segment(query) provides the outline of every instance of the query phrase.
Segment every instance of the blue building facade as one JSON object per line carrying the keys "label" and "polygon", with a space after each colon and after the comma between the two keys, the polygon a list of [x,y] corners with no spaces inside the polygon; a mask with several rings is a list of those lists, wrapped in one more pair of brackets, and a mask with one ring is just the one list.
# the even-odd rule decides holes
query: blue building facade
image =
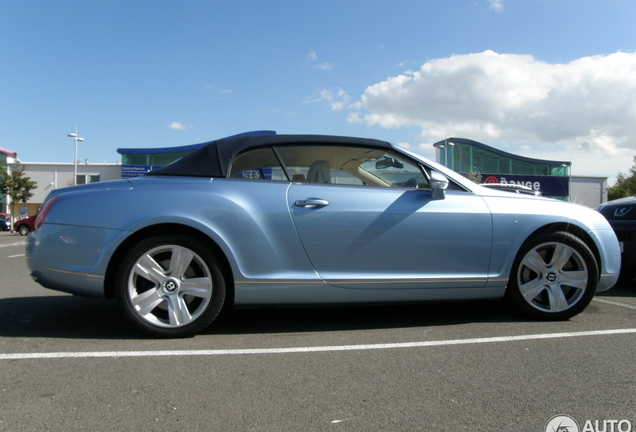
{"label": "blue building facade", "polygon": [[543,195],[568,201],[570,193],[570,175],[571,161],[555,161],[529,158],[502,151],[479,142],[463,138],[448,138],[435,144],[437,161],[451,169],[464,175],[471,173],[480,173],[483,183],[494,183],[523,185],[538,191]]}
{"label": "blue building facade", "polygon": [[[120,148],[116,150],[122,157],[121,178],[130,178],[142,175],[154,169],[159,168],[179,159],[195,150],[199,149],[210,142],[176,147],[152,148]],[[277,133],[274,131],[267,131],[256,131],[235,135],[229,138],[246,135],[272,135]]]}

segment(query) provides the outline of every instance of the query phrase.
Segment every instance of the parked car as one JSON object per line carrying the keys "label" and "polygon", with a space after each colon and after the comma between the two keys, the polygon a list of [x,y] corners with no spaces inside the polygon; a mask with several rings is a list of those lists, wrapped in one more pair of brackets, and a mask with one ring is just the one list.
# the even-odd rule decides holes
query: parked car
{"label": "parked car", "polygon": [[516,310],[537,319],[565,320],[583,311],[596,292],[612,288],[620,272],[620,249],[615,235],[605,218],[592,209],[541,197],[484,188],[436,163],[384,141],[358,138],[308,135],[263,135],[234,137],[210,142],[174,163],[137,178],[90,184],[51,191],[36,221],[36,229],[27,239],[26,256],[32,278],[44,287],[89,297],[116,298],[127,320],[151,335],[165,337],[191,336],[212,324],[224,306],[378,303],[489,299],[504,299]]}
{"label": "parked car", "polygon": [[6,214],[2,213],[0,213],[0,231],[7,231],[11,230],[11,223],[10,216]]}
{"label": "parked car", "polygon": [[35,222],[37,215],[31,215],[26,218],[18,220],[14,223],[14,230],[24,236],[30,232],[35,230]]}
{"label": "parked car", "polygon": [[628,197],[607,202],[598,206],[598,211],[605,216],[614,230],[618,238],[622,257],[621,276],[625,279],[633,279],[636,275],[636,197]]}
{"label": "parked car", "polygon": [[520,193],[539,196],[542,193],[527,186],[507,183],[482,183],[481,185],[487,188],[491,188],[516,193]]}

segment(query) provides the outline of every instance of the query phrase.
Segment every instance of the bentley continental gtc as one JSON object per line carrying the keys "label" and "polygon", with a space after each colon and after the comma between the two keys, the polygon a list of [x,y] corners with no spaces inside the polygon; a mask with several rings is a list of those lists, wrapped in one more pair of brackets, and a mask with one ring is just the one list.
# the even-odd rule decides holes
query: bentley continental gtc
{"label": "bentley continental gtc", "polygon": [[324,305],[501,299],[514,310],[535,319],[565,320],[583,311],[597,291],[610,289],[616,282],[620,271],[621,257],[618,240],[605,218],[595,210],[544,197],[485,188],[442,166],[387,142],[370,139],[313,135],[248,134],[209,142],[173,163],[139,177],[58,189],[49,194],[27,240],[27,262],[33,279],[46,288],[89,297],[116,298],[125,318],[134,326],[155,337],[181,337],[195,335],[213,323],[224,307],[276,305]]}

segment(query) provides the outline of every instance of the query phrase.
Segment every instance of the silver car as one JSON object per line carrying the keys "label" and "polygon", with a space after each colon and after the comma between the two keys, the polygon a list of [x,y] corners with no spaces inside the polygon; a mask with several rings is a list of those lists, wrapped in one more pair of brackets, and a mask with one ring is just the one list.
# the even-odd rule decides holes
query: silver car
{"label": "silver car", "polygon": [[435,163],[384,141],[346,137],[306,135],[250,135],[213,141],[176,162],[138,178],[76,186],[51,192],[27,241],[27,260],[33,279],[45,287],[84,296],[116,298],[126,317],[137,327],[156,337],[189,337],[210,325],[225,306],[381,303],[505,298],[513,309],[538,319],[565,320],[584,310],[596,292],[613,287],[620,271],[620,251],[616,236],[604,217],[594,210],[546,198],[484,188]]}

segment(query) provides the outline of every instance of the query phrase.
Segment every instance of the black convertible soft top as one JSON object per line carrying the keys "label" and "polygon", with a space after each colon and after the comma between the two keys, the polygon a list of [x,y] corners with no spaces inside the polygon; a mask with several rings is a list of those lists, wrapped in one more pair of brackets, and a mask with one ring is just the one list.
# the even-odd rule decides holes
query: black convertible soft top
{"label": "black convertible soft top", "polygon": [[267,146],[288,145],[314,145],[319,144],[332,145],[360,146],[391,149],[389,142],[372,139],[324,135],[271,135],[243,135],[212,141],[180,159],[164,167],[151,171],[145,175],[150,176],[184,176],[207,177],[226,177],[229,169],[229,165],[236,155],[248,149]]}

